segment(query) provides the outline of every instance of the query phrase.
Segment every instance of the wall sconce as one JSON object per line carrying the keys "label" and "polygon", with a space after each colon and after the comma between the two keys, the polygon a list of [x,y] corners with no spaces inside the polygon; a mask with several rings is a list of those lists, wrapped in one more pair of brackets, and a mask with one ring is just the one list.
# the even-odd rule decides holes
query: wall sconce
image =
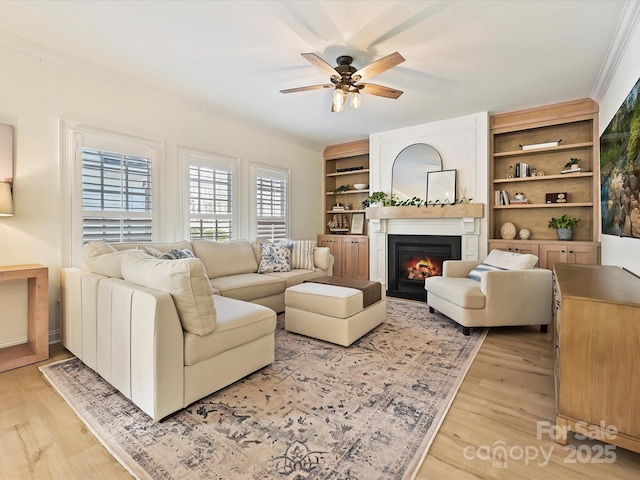
{"label": "wall sconce", "polygon": [[13,125],[0,124],[0,216],[13,216],[14,212],[12,194],[13,168]]}

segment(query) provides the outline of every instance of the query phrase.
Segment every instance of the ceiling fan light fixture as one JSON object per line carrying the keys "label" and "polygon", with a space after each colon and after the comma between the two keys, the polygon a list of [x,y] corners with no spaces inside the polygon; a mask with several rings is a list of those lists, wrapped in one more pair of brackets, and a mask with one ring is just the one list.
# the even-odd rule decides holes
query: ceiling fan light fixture
{"label": "ceiling fan light fixture", "polygon": [[351,108],[355,109],[360,108],[361,104],[361,95],[358,90],[354,92],[352,92],[351,101]]}
{"label": "ceiling fan light fixture", "polygon": [[344,103],[344,96],[343,91],[340,86],[336,87],[333,93],[333,103],[334,107],[340,107],[340,111],[341,110]]}

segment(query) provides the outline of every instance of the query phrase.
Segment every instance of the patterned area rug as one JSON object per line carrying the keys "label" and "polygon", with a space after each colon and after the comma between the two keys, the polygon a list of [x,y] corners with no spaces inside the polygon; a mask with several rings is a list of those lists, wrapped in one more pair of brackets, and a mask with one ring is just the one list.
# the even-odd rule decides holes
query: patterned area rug
{"label": "patterned area rug", "polygon": [[44,375],[106,447],[136,478],[145,479],[382,479],[412,478],[419,467],[462,381],[486,334],[486,329],[465,337],[458,325],[440,314],[429,314],[427,304],[388,298],[388,317],[385,322],[348,348],[283,331],[283,315],[279,316],[276,334],[276,360],[273,364],[157,423],[153,421],[76,358],[41,367]]}

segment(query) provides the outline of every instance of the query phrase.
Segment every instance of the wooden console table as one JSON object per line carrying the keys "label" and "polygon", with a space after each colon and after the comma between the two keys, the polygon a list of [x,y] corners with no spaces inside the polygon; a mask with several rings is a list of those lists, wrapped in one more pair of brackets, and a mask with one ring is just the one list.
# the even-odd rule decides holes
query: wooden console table
{"label": "wooden console table", "polygon": [[0,372],[1,372],[48,359],[49,355],[48,333],[49,325],[48,276],[48,268],[38,264],[26,264],[28,265],[0,266],[0,281],[28,279],[28,339],[27,343],[0,349]]}
{"label": "wooden console table", "polygon": [[640,278],[616,266],[560,264],[556,263],[554,268],[556,277],[555,326],[555,379],[558,435],[555,440],[566,445],[568,431],[579,433],[640,453],[640,417],[637,413],[637,406],[640,399],[640,379],[636,371],[639,359],[640,331]]}

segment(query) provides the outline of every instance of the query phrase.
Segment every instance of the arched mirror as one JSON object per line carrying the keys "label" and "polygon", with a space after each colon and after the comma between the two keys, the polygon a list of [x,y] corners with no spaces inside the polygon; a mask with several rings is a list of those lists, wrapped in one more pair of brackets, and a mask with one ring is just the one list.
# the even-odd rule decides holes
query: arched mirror
{"label": "arched mirror", "polygon": [[392,168],[392,194],[396,195],[400,201],[417,197],[423,200],[426,200],[427,173],[433,171],[438,171],[442,170],[442,161],[440,156],[436,149],[430,145],[421,143],[417,143],[406,147],[397,155]]}

